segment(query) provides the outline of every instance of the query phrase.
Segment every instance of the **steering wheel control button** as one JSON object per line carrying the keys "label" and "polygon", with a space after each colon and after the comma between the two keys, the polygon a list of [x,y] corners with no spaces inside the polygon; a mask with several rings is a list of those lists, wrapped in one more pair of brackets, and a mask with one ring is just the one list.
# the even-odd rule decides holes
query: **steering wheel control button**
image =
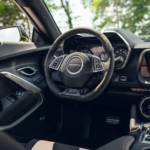
{"label": "steering wheel control button", "polygon": [[83,66],[83,60],[78,56],[74,56],[70,58],[67,63],[67,69],[70,74],[77,74],[82,70]]}
{"label": "steering wheel control button", "polygon": [[55,60],[57,60],[57,62],[61,62],[61,61],[63,57],[59,57]]}
{"label": "steering wheel control button", "polygon": [[56,62],[55,62],[53,63],[53,67],[55,67],[59,64]]}
{"label": "steering wheel control button", "polygon": [[58,67],[59,63],[57,60],[55,60],[50,67],[56,69]]}
{"label": "steering wheel control button", "polygon": [[101,67],[101,65],[100,64],[96,64],[96,69],[100,69]]}
{"label": "steering wheel control button", "polygon": [[101,62],[99,58],[96,58],[96,56],[92,56],[94,57],[94,72],[99,72],[104,70],[103,64]]}
{"label": "steering wheel control button", "polygon": [[127,76],[121,76],[120,79],[120,81],[125,82],[127,81]]}
{"label": "steering wheel control button", "polygon": [[51,68],[55,70],[58,70],[62,62],[64,57],[66,56],[64,54],[63,56],[57,57],[55,58],[49,66]]}
{"label": "steering wheel control button", "polygon": [[77,92],[77,90],[75,89],[70,89],[69,88],[68,93],[76,94]]}
{"label": "steering wheel control button", "polygon": [[95,63],[95,67],[94,65],[95,69],[95,71],[102,71],[103,69],[103,67],[101,63]]}

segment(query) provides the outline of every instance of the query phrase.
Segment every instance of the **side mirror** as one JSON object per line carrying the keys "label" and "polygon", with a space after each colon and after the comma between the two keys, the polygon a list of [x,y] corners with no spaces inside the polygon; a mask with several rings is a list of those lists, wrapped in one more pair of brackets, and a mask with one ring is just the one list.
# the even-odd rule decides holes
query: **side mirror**
{"label": "side mirror", "polygon": [[29,39],[27,35],[23,29],[19,26],[7,26],[9,27],[4,27],[0,28],[0,41],[4,41],[19,42],[28,42],[29,40]]}

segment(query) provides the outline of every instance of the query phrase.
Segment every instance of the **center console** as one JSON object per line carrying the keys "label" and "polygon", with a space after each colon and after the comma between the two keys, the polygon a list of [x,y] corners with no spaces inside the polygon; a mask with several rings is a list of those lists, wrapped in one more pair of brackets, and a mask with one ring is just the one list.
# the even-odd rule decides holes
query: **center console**
{"label": "center console", "polygon": [[147,124],[143,124],[142,132],[141,137],[141,143],[145,143],[150,144],[150,123],[145,123]]}
{"label": "center console", "polygon": [[131,107],[131,111],[130,126],[130,135],[134,136],[135,138],[136,139],[131,148],[131,150],[150,150],[150,97],[144,97],[142,98],[138,105],[134,105]]}

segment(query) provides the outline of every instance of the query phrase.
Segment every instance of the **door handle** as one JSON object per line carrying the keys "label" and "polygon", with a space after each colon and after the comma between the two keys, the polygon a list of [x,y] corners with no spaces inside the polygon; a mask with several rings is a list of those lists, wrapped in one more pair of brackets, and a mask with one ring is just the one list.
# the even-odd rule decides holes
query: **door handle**
{"label": "door handle", "polygon": [[25,67],[23,67],[16,70],[21,74],[22,74],[26,76],[32,76],[36,74],[37,70],[36,69],[29,66]]}

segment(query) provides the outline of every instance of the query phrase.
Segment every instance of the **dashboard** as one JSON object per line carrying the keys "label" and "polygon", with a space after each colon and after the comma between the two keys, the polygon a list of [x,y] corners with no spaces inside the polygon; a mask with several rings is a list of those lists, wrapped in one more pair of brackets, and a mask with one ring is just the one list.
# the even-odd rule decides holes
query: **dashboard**
{"label": "dashboard", "polygon": [[[111,43],[113,48],[115,60],[120,57],[123,58],[123,62],[119,64],[115,65],[115,69],[110,83],[105,92],[97,98],[94,102],[99,104],[103,106],[102,104],[107,105],[109,104],[115,106],[130,106],[131,103],[136,104],[140,99],[146,95],[150,95],[150,49],[148,49],[150,46],[150,42],[145,42],[138,39],[135,35],[131,35],[128,31],[119,29],[114,29],[105,34]],[[6,73],[0,76],[2,77],[5,75],[10,74],[10,78],[12,81],[12,73],[15,77],[13,79],[15,82],[15,88],[19,81],[19,86],[22,89],[29,88],[29,91],[33,87],[41,91],[44,101],[43,105],[47,105],[51,107],[46,110],[43,116],[47,116],[47,114],[56,114],[56,116],[59,111],[55,109],[60,107],[53,107],[53,104],[58,104],[58,103],[49,90],[49,89],[45,80],[44,71],[44,65],[45,57],[51,46],[47,44],[37,44],[30,42],[21,43],[17,43],[3,42],[0,47],[0,72]],[[55,54],[56,58],[57,57],[64,54],[69,54],[75,52],[79,52],[96,55],[96,56],[100,57],[101,61],[107,61],[108,57],[107,54],[102,46],[101,42],[94,37],[75,36],[65,41],[63,45],[59,48]],[[43,132],[44,130],[48,130],[50,126],[54,125],[55,119],[54,122],[43,122],[43,128],[41,128],[41,120],[31,115],[30,117],[25,120],[30,119],[29,124],[30,125],[32,120],[33,127],[32,125],[31,130],[34,136],[36,132]],[[21,126],[18,132],[15,128],[11,128],[11,133],[18,135],[22,134],[23,137],[29,137],[28,132],[26,132],[24,125],[28,125],[27,122],[23,122],[17,125]],[[36,74],[31,76],[27,76],[22,74],[17,71],[18,69],[25,67],[31,67],[37,70]],[[61,81],[61,77],[58,71],[54,71],[52,75],[54,81],[60,89],[65,87]],[[41,111],[43,111],[43,106],[35,112],[40,119],[41,117]],[[140,70],[140,75],[137,71],[139,61],[143,62],[139,66]],[[9,88],[2,92],[1,91],[1,95],[8,91]],[[5,78],[2,78],[5,86],[6,84],[7,86]],[[9,90],[14,90],[11,85]],[[52,113],[52,110],[56,110],[56,113]],[[35,127],[38,123],[40,126],[36,128]],[[52,99],[55,102],[50,103]],[[25,132],[22,133],[21,134],[20,130]],[[48,117],[52,117],[53,119],[54,115]],[[117,33],[121,34],[120,37]],[[145,50],[145,56],[143,53]],[[126,40],[122,39],[125,38]],[[136,75],[139,74],[139,76]]]}
{"label": "dashboard", "polygon": [[[130,92],[131,88],[145,87],[145,84],[140,85],[137,76],[137,64],[139,60],[141,53],[146,49],[150,47],[150,43],[142,41],[135,36],[130,34],[125,30],[118,29],[114,30],[108,31],[110,33],[104,33],[110,41],[113,48],[115,60],[120,56],[123,58],[123,62],[115,65],[115,70],[111,82],[111,87],[119,88],[117,90],[117,92],[122,88],[124,91],[126,87]],[[33,53],[31,60],[36,57],[40,55],[40,60],[38,60],[38,63],[41,62],[41,72],[44,72],[43,66],[44,66],[45,57],[51,45],[36,45],[33,43],[25,43],[13,44],[13,46],[9,46],[10,43],[4,42],[1,47],[0,56],[0,60],[1,62],[0,67],[1,71],[8,71],[16,74],[16,70],[13,69],[21,66],[29,66],[30,62],[29,61],[29,56]],[[71,37],[64,42],[60,47],[55,54],[56,58],[57,57],[64,54],[69,54],[75,52],[89,53],[100,57],[101,61],[107,61],[107,54],[102,46],[102,43],[94,37],[88,36],[78,36],[80,35]],[[147,52],[143,60],[140,72],[144,83],[148,81],[149,76],[150,64],[149,60],[150,56]],[[61,87],[63,86],[59,79],[58,80],[59,74],[55,71],[53,76],[56,83]],[[14,57],[18,57],[15,63],[16,66],[10,70],[4,68],[11,68],[12,64],[14,64]],[[33,79],[25,78],[34,84]],[[126,80],[122,80],[122,77],[126,77]],[[27,54],[27,59],[23,58]],[[25,65],[25,60],[28,61]],[[118,32],[121,36],[117,35]],[[32,60],[31,64],[33,65]],[[146,81],[143,79],[146,78]],[[40,87],[40,84],[37,85]],[[37,56],[34,55],[37,54]]]}

